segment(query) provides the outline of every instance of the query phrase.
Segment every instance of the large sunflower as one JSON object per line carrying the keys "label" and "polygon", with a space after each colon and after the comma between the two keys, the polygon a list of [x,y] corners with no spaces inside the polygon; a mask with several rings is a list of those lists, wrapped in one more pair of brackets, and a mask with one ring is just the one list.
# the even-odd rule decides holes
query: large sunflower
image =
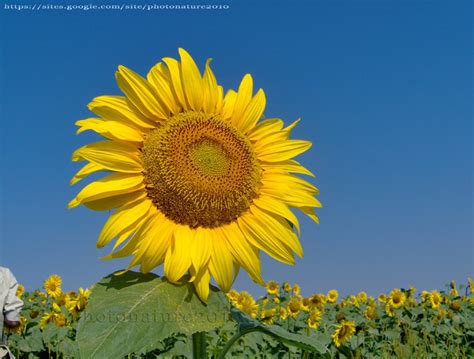
{"label": "large sunflower", "polygon": [[164,263],[164,272],[169,281],[177,282],[188,272],[200,298],[205,301],[208,296],[211,275],[225,293],[229,290],[240,266],[244,268],[255,282],[265,285],[261,276],[259,250],[284,263],[294,264],[294,253],[302,257],[303,251],[294,228],[299,233],[298,220],[290,208],[297,208],[318,222],[313,207],[320,207],[320,202],[314,197],[318,192],[317,188],[292,173],[313,174],[291,158],[306,151],[312,145],[308,141],[289,139],[290,133],[298,121],[285,128],[281,118],[262,119],[266,101],[262,88],[253,96],[253,80],[250,74],[244,76],[237,91],[230,90],[224,95],[223,87],[218,84],[207,60],[203,76],[190,55],[184,49],[179,49],[180,61],[167,57],[151,69],[145,79],[126,67],[120,65],[115,78],[125,96],[102,96],[95,98],[87,107],[99,116],[78,121],[78,133],[88,130],[95,131],[107,139],[81,147],[73,153],[72,161],[89,161],[71,180],[72,184],[96,171],[108,171],[109,175],[89,184],[68,204],[69,208],[82,204],[93,210],[113,210],[98,238],[97,247],[103,247],[115,238],[112,252],[105,259],[133,256],[129,268],[140,265],[140,271],[147,272]]}

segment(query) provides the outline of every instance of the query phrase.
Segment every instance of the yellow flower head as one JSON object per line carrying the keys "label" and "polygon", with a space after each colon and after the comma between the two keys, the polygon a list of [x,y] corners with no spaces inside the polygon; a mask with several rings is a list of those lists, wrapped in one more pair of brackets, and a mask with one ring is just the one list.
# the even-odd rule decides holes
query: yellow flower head
{"label": "yellow flower head", "polygon": [[27,323],[27,319],[23,316],[21,316],[20,319],[20,325],[14,328],[5,328],[6,333],[9,334],[16,334],[20,335],[24,334],[26,327]]}
{"label": "yellow flower head", "polygon": [[386,302],[385,305],[385,311],[388,316],[393,317],[395,314],[395,309],[392,305],[391,306],[389,302]]}
{"label": "yellow flower head", "polygon": [[284,309],[283,306],[281,309],[280,307],[279,313],[280,319],[285,320],[286,320],[288,316],[288,312],[285,307]]}
{"label": "yellow flower head", "polygon": [[300,284],[294,284],[293,289],[293,291],[294,295],[299,296],[300,294],[301,289],[299,285]]}
{"label": "yellow flower head", "polygon": [[266,286],[267,292],[268,294],[273,295],[277,295],[279,291],[279,285],[276,281],[272,281],[272,280],[268,282]]}
{"label": "yellow flower head", "polygon": [[362,292],[364,291],[360,292],[359,292],[356,297],[358,302],[360,303],[364,303],[366,302],[368,297],[366,292]]}
{"label": "yellow flower head", "polygon": [[394,309],[400,308],[405,302],[406,300],[406,294],[399,289],[397,288],[390,293],[388,300],[388,304]]}
{"label": "yellow flower head", "polygon": [[382,303],[385,303],[387,300],[387,296],[384,294],[380,294],[378,297],[378,301]]}
{"label": "yellow flower head", "polygon": [[442,302],[442,298],[441,293],[440,293],[437,291],[432,291],[429,297],[430,303],[433,309],[438,309],[440,306]]}
{"label": "yellow flower head", "polygon": [[311,298],[308,298],[306,297],[302,299],[301,302],[302,309],[305,311],[310,311],[312,305]]}
{"label": "yellow flower head", "polygon": [[273,324],[274,319],[276,310],[273,308],[271,309],[267,309],[263,310],[260,317],[262,322],[266,324]]}
{"label": "yellow flower head", "polygon": [[234,306],[239,297],[239,293],[234,289],[231,289],[227,294],[226,292],[227,297]]}
{"label": "yellow flower head", "polygon": [[88,289],[79,288],[79,293],[77,296],[78,308],[79,310],[83,310],[87,304],[89,296],[90,296],[90,290]]}
{"label": "yellow flower head", "polygon": [[65,326],[67,324],[67,320],[65,316],[60,312],[54,310],[52,311],[44,314],[40,322],[40,328],[43,330],[48,323],[53,323],[61,327]]}
{"label": "yellow flower head", "polygon": [[300,311],[302,308],[300,299],[297,297],[292,297],[288,303],[287,308],[288,315],[292,316],[293,317],[297,317],[300,312]]}
{"label": "yellow flower head", "polygon": [[356,307],[359,307],[359,302],[356,296],[352,295],[349,298],[349,303]]}
{"label": "yellow flower head", "polygon": [[326,298],[327,302],[332,303],[338,302],[337,301],[339,294],[337,290],[333,289],[327,293],[327,294]]}
{"label": "yellow flower head", "polygon": [[76,318],[79,312],[78,305],[78,303],[76,299],[68,299],[65,304],[65,306],[66,308],[73,317]]}
{"label": "yellow flower head", "polygon": [[421,299],[423,303],[427,302],[429,300],[430,296],[430,292],[429,292],[425,290],[424,289],[421,293]]}
{"label": "yellow flower head", "polygon": [[288,293],[291,292],[292,288],[291,286],[288,282],[284,282],[282,287],[283,291]]}
{"label": "yellow flower head", "polygon": [[319,326],[321,322],[322,312],[317,309],[313,309],[310,313],[307,320],[308,327],[312,328],[313,329],[317,329]]}
{"label": "yellow flower head", "polygon": [[16,291],[16,296],[19,298],[21,298],[23,295],[25,291],[25,287],[21,284],[19,284]]}
{"label": "yellow flower head", "polygon": [[471,294],[474,294],[474,282],[472,278],[470,276],[468,279],[468,286]]}
{"label": "yellow flower head", "polygon": [[377,309],[376,305],[368,305],[364,313],[365,318],[369,320],[372,320],[376,318]]}
{"label": "yellow flower head", "polygon": [[248,292],[244,291],[242,291],[239,295],[235,306],[240,310],[254,318],[256,318],[258,311],[259,306],[258,305],[254,299]]}
{"label": "yellow flower head", "polygon": [[60,276],[58,275],[51,275],[44,283],[44,289],[46,290],[47,294],[54,298],[58,297],[60,296],[62,292],[61,287],[62,281]]}
{"label": "yellow flower head", "polygon": [[323,310],[326,303],[326,296],[323,294],[313,294],[311,297],[310,302],[311,300],[311,307],[319,309],[321,311]]}
{"label": "yellow flower head", "polygon": [[206,301],[209,294],[209,283],[212,276],[224,292],[229,292],[236,273],[233,268],[243,267],[256,283],[264,285],[260,270],[259,252],[263,251],[283,263],[295,264],[294,254],[302,257],[303,251],[298,238],[299,223],[292,209],[297,208],[317,222],[314,209],[321,206],[317,198],[318,188],[295,174],[312,174],[292,158],[310,149],[309,141],[290,139],[290,133],[298,121],[286,127],[280,118],[263,119],[267,100],[262,88],[255,93],[251,74],[244,75],[237,91],[224,89],[217,82],[208,59],[203,74],[187,51],[179,49],[180,60],[167,57],[153,67],[144,78],[127,67],[119,66],[115,75],[118,86],[126,96],[101,96],[93,99],[88,108],[98,116],[78,121],[78,133],[91,130],[103,136],[103,140],[83,146],[73,153],[72,160],[87,162],[70,182],[74,183],[93,173],[104,170],[108,175],[87,185],[68,205],[70,209],[81,204],[91,209],[112,212],[98,238],[97,245],[100,249],[115,239],[114,249],[105,259],[133,256],[129,268],[139,265],[140,270],[145,273],[162,264],[167,279],[175,284],[188,272],[199,297]]}
{"label": "yellow flower head", "polygon": [[461,302],[458,300],[456,300],[450,303],[450,308],[455,311],[459,311],[461,308]]}
{"label": "yellow flower head", "polygon": [[411,297],[409,297],[406,302],[409,307],[415,308],[418,304],[415,298]]}
{"label": "yellow flower head", "polygon": [[454,281],[453,280],[450,284],[450,288],[451,288],[450,292],[450,296],[453,297],[458,297],[459,295],[459,291],[458,293],[456,282]]}
{"label": "yellow flower head", "polygon": [[343,321],[342,323],[338,325],[335,331],[332,335],[333,342],[337,346],[335,347],[339,347],[349,340],[352,337],[356,331],[355,324],[353,321]]}
{"label": "yellow flower head", "polygon": [[412,286],[411,285],[408,291],[408,295],[411,297],[413,297],[414,296],[416,292],[416,288]]}

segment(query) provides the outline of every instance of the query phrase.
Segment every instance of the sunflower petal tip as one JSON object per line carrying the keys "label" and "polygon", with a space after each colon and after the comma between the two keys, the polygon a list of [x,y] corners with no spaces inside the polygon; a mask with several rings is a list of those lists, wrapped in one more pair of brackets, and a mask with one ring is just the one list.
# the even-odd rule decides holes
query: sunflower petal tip
{"label": "sunflower petal tip", "polygon": [[177,49],[179,50],[178,51],[181,57],[184,55],[185,56],[190,56],[189,52],[185,49],[181,47]]}
{"label": "sunflower petal tip", "polygon": [[79,205],[80,204],[80,200],[79,202],[75,197],[74,199],[70,201],[67,205],[67,208],[70,209],[75,207]]}
{"label": "sunflower petal tip", "polygon": [[119,276],[126,273],[131,269],[129,268],[126,269],[117,271],[112,274],[115,276]]}

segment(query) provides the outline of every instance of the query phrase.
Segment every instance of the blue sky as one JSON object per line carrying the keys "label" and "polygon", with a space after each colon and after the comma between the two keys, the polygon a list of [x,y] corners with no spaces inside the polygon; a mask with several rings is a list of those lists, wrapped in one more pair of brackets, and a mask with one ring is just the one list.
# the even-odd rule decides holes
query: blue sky
{"label": "blue sky", "polygon": [[[451,280],[464,281],[473,274],[472,177],[472,11],[469,1],[303,1],[251,2],[226,0],[231,9],[224,11],[14,11],[0,10],[3,32],[1,77],[2,105],[1,139],[2,145],[0,263],[11,268],[28,289],[38,288],[50,273],[61,274],[66,290],[89,285],[109,273],[125,266],[128,261],[101,261],[99,257],[109,252],[95,249],[95,240],[108,215],[81,208],[66,210],[66,204],[82,186],[69,187],[68,181],[80,166],[70,161],[71,151],[95,138],[91,135],[76,136],[74,121],[91,116],[85,105],[95,96],[120,93],[114,81],[114,70],[121,63],[143,74],[162,57],[177,56],[177,47],[187,48],[201,66],[211,56],[216,75],[225,88],[236,88],[243,74],[250,72],[267,94],[266,117],[281,117],[287,122],[303,117],[293,136],[314,141],[314,147],[299,159],[318,176],[314,181],[321,191],[320,226],[302,218],[302,241],[306,256],[292,268],[268,258],[263,259],[264,278],[301,283],[304,294],[337,288],[344,294],[364,290],[374,295],[395,287],[414,285],[420,289],[441,289]],[[242,272],[234,285],[257,294],[264,292]]]}

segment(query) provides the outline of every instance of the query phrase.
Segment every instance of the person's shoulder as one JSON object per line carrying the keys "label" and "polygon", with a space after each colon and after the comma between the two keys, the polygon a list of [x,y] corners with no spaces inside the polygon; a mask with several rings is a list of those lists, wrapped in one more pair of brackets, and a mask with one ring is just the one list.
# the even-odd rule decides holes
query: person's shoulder
{"label": "person's shoulder", "polygon": [[11,276],[12,274],[9,268],[4,267],[0,266],[0,274],[2,274],[4,276]]}

